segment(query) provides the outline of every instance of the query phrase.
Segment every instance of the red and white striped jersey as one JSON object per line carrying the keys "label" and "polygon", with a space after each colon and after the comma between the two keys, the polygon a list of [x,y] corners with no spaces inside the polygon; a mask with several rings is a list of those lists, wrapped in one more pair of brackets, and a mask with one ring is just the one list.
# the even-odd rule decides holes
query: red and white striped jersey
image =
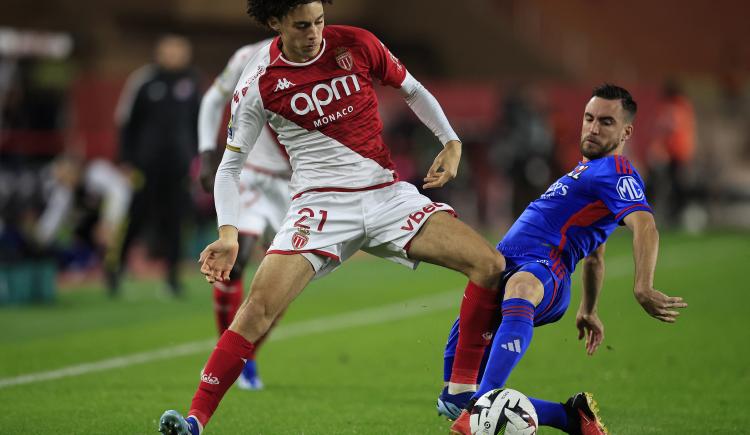
{"label": "red and white striped jersey", "polygon": [[382,122],[379,116],[377,98],[373,88],[373,80],[377,79],[383,84],[399,88],[407,75],[406,69],[394,55],[370,32],[354,27],[331,25],[324,28],[320,53],[305,63],[296,63],[285,59],[280,48],[281,41],[278,37],[261,49],[245,68],[232,97],[232,111],[227,142],[228,150],[246,153],[251,151],[266,121],[278,135],[278,139],[286,148],[293,170],[292,191],[297,194],[311,189],[330,188],[361,188],[392,182],[397,179],[388,149],[381,138]]}

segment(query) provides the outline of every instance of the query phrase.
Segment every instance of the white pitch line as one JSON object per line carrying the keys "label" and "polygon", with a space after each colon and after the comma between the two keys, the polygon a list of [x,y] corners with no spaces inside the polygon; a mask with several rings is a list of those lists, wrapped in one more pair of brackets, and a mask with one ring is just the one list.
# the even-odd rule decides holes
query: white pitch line
{"label": "white pitch line", "polygon": [[[274,330],[269,341],[273,341],[339,330],[354,327],[378,324],[417,316],[440,310],[457,307],[460,300],[460,292],[456,290],[427,297],[408,300],[380,307],[350,312],[281,326]],[[186,343],[167,348],[66,367],[52,371],[40,372],[0,379],[0,389],[16,386],[88,374],[171,358],[204,352],[212,348],[216,342],[215,338]],[[628,267],[631,257],[627,255],[620,255],[607,260],[606,278],[620,277],[632,274],[632,266]],[[666,261],[666,269],[674,265]]]}
{"label": "white pitch line", "polygon": [[[418,316],[441,310],[458,307],[461,295],[459,291],[455,290],[427,297],[412,299],[384,306],[354,311],[336,315],[283,325],[273,331],[269,341],[281,340],[321,333],[336,331],[355,327],[379,324]],[[207,339],[187,343],[162,349],[70,366],[55,370],[35,373],[0,379],[0,389],[16,386],[78,376],[171,358],[206,352],[216,344],[216,339]]]}

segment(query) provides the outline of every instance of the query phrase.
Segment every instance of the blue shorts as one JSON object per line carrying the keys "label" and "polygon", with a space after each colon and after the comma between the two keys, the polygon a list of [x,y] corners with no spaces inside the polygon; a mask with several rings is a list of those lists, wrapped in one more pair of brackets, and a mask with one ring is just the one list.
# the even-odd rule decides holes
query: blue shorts
{"label": "blue shorts", "polygon": [[506,257],[506,267],[501,284],[501,294],[504,294],[505,285],[512,276],[519,272],[527,272],[532,274],[544,285],[544,295],[542,300],[535,309],[534,322],[535,327],[555,322],[563,316],[569,305],[571,294],[571,283],[570,276],[557,259],[544,257],[536,255],[518,257]]}

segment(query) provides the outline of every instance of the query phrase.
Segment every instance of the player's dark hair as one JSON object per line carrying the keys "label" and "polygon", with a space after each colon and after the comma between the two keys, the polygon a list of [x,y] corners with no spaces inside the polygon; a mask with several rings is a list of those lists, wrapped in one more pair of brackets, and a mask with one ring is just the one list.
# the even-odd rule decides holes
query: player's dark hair
{"label": "player's dark hair", "polygon": [[318,1],[325,4],[331,4],[333,0],[247,0],[247,14],[264,26],[268,27],[268,21],[271,17],[275,17],[280,20],[291,10],[297,6]]}
{"label": "player's dark hair", "polygon": [[624,88],[608,83],[603,84],[594,88],[592,93],[592,97],[597,97],[609,100],[620,100],[623,108],[628,115],[629,120],[631,120],[635,117],[637,110],[637,104],[633,99],[630,93]]}

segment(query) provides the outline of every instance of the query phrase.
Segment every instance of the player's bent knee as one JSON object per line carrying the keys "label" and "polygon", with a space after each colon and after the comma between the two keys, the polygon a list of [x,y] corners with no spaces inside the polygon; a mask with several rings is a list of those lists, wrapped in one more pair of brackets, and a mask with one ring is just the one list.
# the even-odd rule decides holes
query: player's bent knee
{"label": "player's bent knee", "polygon": [[544,288],[541,282],[532,274],[525,272],[520,272],[512,277],[505,286],[504,300],[520,298],[528,301],[536,306],[540,303],[544,295]]}
{"label": "player's bent knee", "polygon": [[488,249],[488,253],[482,259],[472,266],[472,269],[469,273],[469,279],[482,287],[496,289],[501,281],[502,274],[505,269],[505,258],[498,252],[493,249]]}

